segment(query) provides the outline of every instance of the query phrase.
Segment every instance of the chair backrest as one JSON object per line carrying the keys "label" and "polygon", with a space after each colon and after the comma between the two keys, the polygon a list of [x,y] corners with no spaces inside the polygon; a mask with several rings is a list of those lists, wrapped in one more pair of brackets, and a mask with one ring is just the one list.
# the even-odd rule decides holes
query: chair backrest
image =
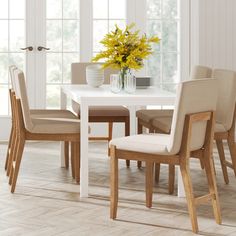
{"label": "chair backrest", "polygon": [[[210,111],[215,111],[216,109],[217,98],[218,88],[216,79],[209,78],[207,79],[191,80],[180,83],[178,89],[177,93],[176,104],[173,116],[173,120],[170,135],[171,141],[168,147],[168,151],[172,154],[177,154],[180,150],[182,139],[185,120],[186,115],[189,114]],[[205,140],[206,128],[206,121],[201,122],[195,122],[192,127],[192,133],[191,140],[190,151],[200,149],[203,145]]]}
{"label": "chair backrest", "polygon": [[14,75],[15,77],[14,72],[17,68],[15,65],[11,65],[10,67],[9,65],[9,71],[11,83],[13,89],[16,93],[16,89],[17,91]]}
{"label": "chair backrest", "polygon": [[[97,64],[103,64],[101,63],[82,62],[80,63],[72,63],[71,66],[71,83],[74,84],[86,84],[86,68],[88,65]],[[115,69],[110,68],[106,68],[105,70],[104,68],[104,84],[109,84],[110,82],[110,75],[113,74],[114,74],[119,72]]]}
{"label": "chair backrest", "polygon": [[190,79],[196,79],[211,78],[212,76],[212,69],[208,67],[200,65],[196,65],[192,67],[190,74]]}
{"label": "chair backrest", "polygon": [[32,120],[30,115],[30,111],[28,99],[27,91],[24,74],[21,70],[17,69],[16,71],[15,69],[15,78],[16,86],[18,86],[19,90],[19,97],[21,101],[21,103],[23,114],[25,128],[30,131],[31,129],[32,131],[33,125]]}
{"label": "chair backrest", "polygon": [[[89,65],[96,64],[94,63],[88,62],[82,62],[80,63],[72,63],[71,66],[71,83],[74,84],[86,84],[86,67]],[[110,82],[110,75],[113,74],[118,73],[117,69],[107,68],[104,71],[104,84],[109,84]],[[79,109],[79,105],[73,101],[72,102],[72,108],[75,113],[78,114]],[[103,64],[101,63],[96,63],[97,64]]]}
{"label": "chair backrest", "polygon": [[231,128],[233,120],[235,106],[236,100],[236,72],[228,70],[217,69],[213,69],[213,77],[217,79],[218,79],[219,86],[218,97],[216,113],[216,121],[220,123],[224,126],[227,131]]}

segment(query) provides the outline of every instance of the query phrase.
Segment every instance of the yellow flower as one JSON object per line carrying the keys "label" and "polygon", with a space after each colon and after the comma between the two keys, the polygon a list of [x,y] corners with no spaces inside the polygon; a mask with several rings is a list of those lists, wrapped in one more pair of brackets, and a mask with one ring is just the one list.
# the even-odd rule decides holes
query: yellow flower
{"label": "yellow flower", "polygon": [[143,67],[143,60],[147,58],[151,54],[153,53],[151,45],[153,43],[159,43],[160,39],[156,36],[153,36],[149,38],[145,35],[139,36],[139,31],[132,32],[132,28],[136,25],[133,24],[126,26],[125,30],[120,29],[116,24],[115,30],[105,35],[104,39],[101,42],[106,49],[97,54],[91,61],[96,62],[102,59],[106,59],[103,65],[104,68],[109,67],[120,69],[128,68],[137,70]]}

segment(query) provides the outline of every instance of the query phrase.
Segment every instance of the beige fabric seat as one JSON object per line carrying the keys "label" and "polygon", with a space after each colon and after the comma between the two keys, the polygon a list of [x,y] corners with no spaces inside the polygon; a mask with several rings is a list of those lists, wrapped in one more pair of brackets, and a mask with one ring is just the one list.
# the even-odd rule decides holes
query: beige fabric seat
{"label": "beige fabric seat", "polygon": [[[221,215],[215,177],[211,155],[212,153],[215,116],[218,89],[217,84],[218,80],[210,78],[206,79],[192,80],[180,83],[177,95],[176,102],[170,134],[141,134],[115,139],[110,142],[111,152],[111,161],[110,168],[111,181],[110,210],[110,218],[115,219],[117,216],[119,176],[119,160],[122,159],[145,161],[146,183],[146,207],[152,207],[153,169],[154,163],[163,163],[173,165],[179,165],[183,179],[187,202],[192,225],[193,232],[198,233],[198,227],[196,209],[197,206],[211,200],[216,223],[221,224]],[[199,153],[203,154],[202,159],[204,161],[208,184],[209,191],[206,195],[199,197],[194,196],[191,179],[190,160],[189,160],[193,153]]]}
{"label": "beige fabric seat", "polygon": [[33,128],[30,130],[29,131],[33,133],[38,133],[53,134],[72,133],[79,133],[80,131],[80,122],[76,117],[71,119],[72,118],[54,118],[56,117],[48,118],[44,118],[40,117],[42,118],[32,118],[32,120]]}
{"label": "beige fabric seat", "polygon": [[163,155],[167,155],[169,154],[168,149],[168,145],[170,141],[170,135],[164,134],[139,134],[139,135],[120,138],[115,139],[111,140],[110,145],[115,145],[118,149],[134,151],[135,152],[141,152],[153,154],[161,153]]}
{"label": "beige fabric seat", "polygon": [[54,117],[57,118],[65,118],[78,119],[71,111],[67,110],[48,109],[30,109],[30,115],[34,118],[38,118],[42,117],[43,118],[47,117],[50,118]]}
{"label": "beige fabric seat", "polygon": [[[170,134],[172,120],[172,116],[165,116],[167,117],[162,117],[154,118],[151,122],[151,124],[153,127],[161,127],[161,131],[168,134],[169,132]],[[157,131],[158,128],[156,128]]]}
{"label": "beige fabric seat", "polygon": [[147,109],[143,110],[139,110],[136,112],[136,116],[139,117],[137,118],[145,122],[150,123],[153,119],[161,117],[172,117],[173,113],[173,110],[164,110],[150,109],[146,110]]}
{"label": "beige fabric seat", "polygon": [[[168,134],[169,132],[170,134],[172,119],[172,117],[159,117],[157,118],[155,120],[155,117],[152,121],[152,125],[155,127],[162,127],[163,132]],[[225,127],[221,124],[216,122],[215,127],[215,132],[223,132],[227,131]]]}

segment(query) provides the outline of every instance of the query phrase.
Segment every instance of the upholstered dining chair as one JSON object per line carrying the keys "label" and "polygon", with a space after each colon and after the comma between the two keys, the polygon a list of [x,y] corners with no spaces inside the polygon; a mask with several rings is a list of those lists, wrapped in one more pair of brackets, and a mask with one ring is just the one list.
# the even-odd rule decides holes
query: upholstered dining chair
{"label": "upholstered dining chair", "polygon": [[[210,201],[212,202],[215,219],[218,224],[221,224],[221,216],[215,176],[213,168],[212,150],[214,130],[215,114],[217,98],[217,80],[213,79],[200,79],[182,82],[179,86],[170,134],[142,134],[115,139],[110,142],[111,152],[110,163],[111,173],[110,217],[114,220],[117,216],[118,196],[118,159],[125,159],[145,161],[146,165],[146,206],[150,208],[152,204],[153,170],[154,163],[162,163],[180,166],[182,176],[185,190],[189,213],[191,220],[193,232],[198,232],[198,226],[196,210],[197,205]],[[209,193],[203,196],[199,197],[194,196],[190,174],[191,174],[189,163],[193,152],[199,152],[203,152],[204,156],[203,160],[208,181]]]}
{"label": "upholstered dining chair", "polygon": [[[75,117],[72,112],[68,111],[68,110],[48,109],[30,109],[30,115],[34,118],[65,118],[74,119]],[[14,125],[12,122],[12,126],[8,145],[6,160],[5,163],[5,168],[7,176],[9,176],[10,172],[10,167],[9,160],[11,152],[14,152],[14,142],[15,134]],[[14,71],[18,68],[14,65],[13,65],[9,67],[9,72],[13,91],[17,92],[17,90],[19,90],[15,81],[14,75]],[[65,167],[68,168],[69,166],[69,142],[65,141],[64,144],[64,149]],[[10,94],[10,99],[11,97],[11,92]],[[14,153],[11,154],[14,156]]]}
{"label": "upholstered dining chair", "polygon": [[20,69],[15,70],[16,78],[16,83],[19,89],[19,99],[12,95],[13,99],[13,109],[14,117],[16,117],[16,150],[17,148],[15,162],[14,159],[9,160],[10,166],[10,177],[9,182],[11,185],[11,192],[14,193],[16,184],[22,156],[25,143],[28,140],[57,141],[62,141],[71,142],[72,148],[72,160],[73,166],[72,166],[75,176],[76,182],[79,183],[80,177],[80,122],[75,115],[73,119],[69,118],[50,118],[48,117],[34,118],[30,115],[30,111],[27,98],[27,93],[24,75]]}
{"label": "upholstered dining chair", "polygon": [[[92,137],[89,139],[96,140],[108,140],[108,143],[112,138],[113,123],[115,123],[120,122],[125,124],[125,136],[128,136],[130,128],[129,127],[129,110],[126,108],[122,106],[92,106],[94,107],[89,107],[89,122],[100,123],[108,123],[108,137]],[[71,72],[72,76],[71,81],[72,84],[86,84],[86,68],[89,64],[90,65],[95,63],[72,63],[71,68]],[[110,74],[115,73],[118,71],[110,68],[108,68],[104,70],[104,82],[105,84],[109,84]],[[79,104],[72,101],[72,107],[75,113],[80,117],[80,111]],[[129,161],[127,161],[127,166],[129,166]],[[108,148],[108,154],[109,152],[109,146]]]}
{"label": "upholstered dining chair", "polygon": [[[228,184],[229,182],[227,167],[232,168],[236,176],[236,156],[235,137],[234,139],[235,131],[235,119],[236,113],[235,109],[236,99],[236,72],[228,70],[218,69],[214,69],[212,75],[214,79],[218,80],[218,95],[216,113],[216,123],[214,131],[214,140],[215,140],[219,155],[222,171],[225,183]],[[231,162],[226,160],[224,151],[223,140],[227,140],[227,141],[231,156]],[[175,178],[174,173],[171,169],[168,174],[173,177],[169,179],[169,184],[173,189],[174,187]],[[202,160],[202,155],[196,156]],[[156,122],[154,118],[153,123]]]}
{"label": "upholstered dining chair", "polygon": [[[138,119],[138,132],[139,134],[143,132],[143,127],[148,128],[150,133],[163,133],[167,134],[170,133],[171,124],[173,115],[173,109],[169,109],[167,110],[165,109],[161,110],[153,109],[149,110],[145,109],[143,110],[139,110],[135,113]],[[210,78],[212,74],[212,69],[208,67],[200,65],[197,65],[192,68],[190,75],[190,79],[192,80],[206,78]],[[169,165],[169,193],[173,195],[174,189],[174,185],[173,185],[175,174],[175,168],[173,165]],[[157,163],[155,166],[155,178],[156,182],[159,182],[160,170],[160,165]],[[138,162],[138,166],[141,167],[141,162]],[[201,164],[203,168],[203,164],[201,163]]]}
{"label": "upholstered dining chair", "polygon": [[[233,170],[236,177],[236,157],[235,134],[235,126],[236,108],[235,103],[236,105],[236,72],[232,71],[219,69],[215,69],[213,72],[213,77],[219,80],[219,92],[216,113],[216,123],[214,137],[217,147],[220,159],[223,174],[225,183],[228,184],[229,182],[227,167],[233,168]],[[228,145],[231,156],[231,162],[225,159],[223,140],[227,140]]]}

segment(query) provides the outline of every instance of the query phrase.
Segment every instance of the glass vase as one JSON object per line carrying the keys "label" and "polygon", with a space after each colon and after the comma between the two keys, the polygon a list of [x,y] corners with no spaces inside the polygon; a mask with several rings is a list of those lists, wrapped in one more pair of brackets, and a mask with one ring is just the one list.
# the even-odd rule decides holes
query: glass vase
{"label": "glass vase", "polygon": [[123,89],[128,93],[134,93],[136,89],[136,77],[134,75],[132,70],[126,67],[121,69],[119,75],[121,79],[122,86],[122,90]]}
{"label": "glass vase", "polygon": [[111,74],[110,77],[110,88],[113,93],[119,93],[121,91],[122,87],[122,83],[121,78],[119,74]]}
{"label": "glass vase", "polygon": [[129,76],[130,72],[130,69],[126,67],[122,68],[121,68],[119,73],[120,79],[121,77],[122,89],[126,88],[125,87],[125,80],[128,74]]}

